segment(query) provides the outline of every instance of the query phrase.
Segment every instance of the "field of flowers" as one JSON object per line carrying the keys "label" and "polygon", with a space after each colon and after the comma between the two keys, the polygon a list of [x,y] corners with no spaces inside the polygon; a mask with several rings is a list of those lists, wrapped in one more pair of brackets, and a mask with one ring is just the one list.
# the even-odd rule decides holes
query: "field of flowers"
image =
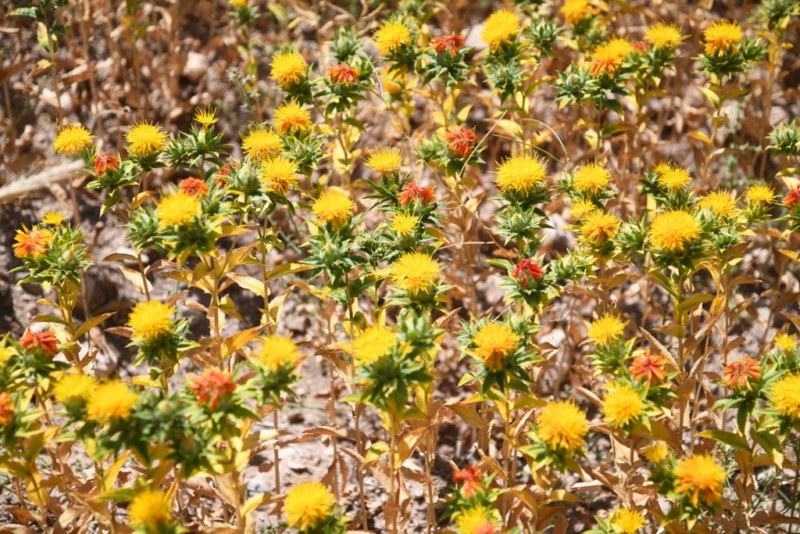
{"label": "field of flowers", "polygon": [[543,532],[640,533],[800,532],[800,100],[800,1],[515,0],[506,2],[181,0],[13,0],[0,7],[1,99],[0,216],[0,532],[216,532],[331,534],[354,532],[487,534]]}

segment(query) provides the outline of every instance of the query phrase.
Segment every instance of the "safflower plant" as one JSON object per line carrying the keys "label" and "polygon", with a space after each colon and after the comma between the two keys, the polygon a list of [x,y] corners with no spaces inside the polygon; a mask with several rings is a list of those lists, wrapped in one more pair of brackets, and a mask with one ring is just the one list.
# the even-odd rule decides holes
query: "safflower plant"
{"label": "safflower plant", "polygon": [[[790,532],[800,520],[800,316],[797,311],[800,270],[800,138],[792,47],[800,31],[800,7],[795,0],[746,1],[732,9],[686,2],[517,1],[501,3],[347,2],[341,4],[228,0],[187,13],[176,3],[165,33],[149,14],[167,12],[148,1],[127,3],[124,13],[92,5],[142,57],[130,56],[125,105],[82,105],[104,93],[80,69],[61,73],[68,60],[91,64],[87,36],[96,25],[63,2],[14,2],[10,13],[23,39],[38,39],[37,66],[22,79],[10,68],[2,100],[27,98],[18,88],[35,88],[42,101],[25,113],[44,115],[50,163],[65,163],[74,179],[52,190],[61,208],[25,203],[9,236],[4,271],[16,284],[12,312],[30,295],[33,302],[13,324],[0,317],[0,520],[15,531],[226,532],[512,534],[526,532]],[[190,69],[198,54],[182,49],[191,16],[206,21],[225,68]],[[98,282],[110,271],[122,301],[98,304]],[[4,114],[15,156],[29,141]],[[170,40],[165,54],[143,36]],[[123,357],[109,366],[112,344]],[[149,79],[164,64],[163,83]],[[154,106],[150,92],[169,96]]]}

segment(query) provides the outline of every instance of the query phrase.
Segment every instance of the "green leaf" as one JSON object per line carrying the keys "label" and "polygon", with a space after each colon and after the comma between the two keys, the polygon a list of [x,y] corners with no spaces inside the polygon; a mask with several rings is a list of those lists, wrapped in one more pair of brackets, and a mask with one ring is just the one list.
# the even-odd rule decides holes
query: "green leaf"
{"label": "green leaf", "polygon": [[701,436],[707,437],[726,444],[743,451],[749,453],[751,452],[751,448],[745,439],[740,435],[725,431],[714,429],[700,433]]}

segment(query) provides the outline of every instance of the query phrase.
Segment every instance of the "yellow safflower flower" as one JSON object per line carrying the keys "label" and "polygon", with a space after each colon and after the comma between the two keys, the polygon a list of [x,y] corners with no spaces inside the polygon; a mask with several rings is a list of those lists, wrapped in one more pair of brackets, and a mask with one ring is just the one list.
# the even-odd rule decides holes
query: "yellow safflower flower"
{"label": "yellow safflower flower", "polygon": [[582,448],[584,441],[589,429],[585,413],[575,404],[569,401],[549,402],[542,410],[539,416],[537,435],[550,449],[563,449],[567,452],[571,453]]}
{"label": "yellow safflower flower", "polygon": [[92,135],[85,127],[78,125],[73,126],[69,126],[59,129],[58,133],[53,143],[53,147],[54,151],[60,154],[68,156],[74,156],[79,154],[91,146],[93,139]]}
{"label": "yellow safflower flower", "polygon": [[390,225],[391,230],[402,237],[408,237],[415,231],[419,223],[419,218],[413,215],[404,213],[398,213],[393,218]]}
{"label": "yellow safflower flower", "polygon": [[657,176],[656,180],[658,184],[667,189],[674,190],[680,189],[686,186],[691,180],[691,175],[685,169],[666,163],[659,163],[654,170]]}
{"label": "yellow safflower flower", "polygon": [[646,521],[644,516],[641,512],[627,508],[620,508],[615,512],[611,521],[611,525],[621,534],[634,534],[646,525]]}
{"label": "yellow safflower flower", "polygon": [[412,295],[426,292],[432,289],[438,282],[441,270],[439,264],[428,255],[423,253],[416,252],[414,253],[407,253],[400,257],[391,270],[391,276],[396,285],[408,293]]}
{"label": "yellow safflower flower", "polygon": [[270,78],[277,83],[282,89],[288,89],[305,79],[306,75],[307,64],[302,56],[297,51],[289,50],[275,55],[272,60]]}
{"label": "yellow safflower flower", "polygon": [[276,155],[283,149],[281,137],[277,133],[272,130],[258,127],[250,130],[246,136],[242,139],[242,148],[245,155],[255,160],[263,160]]}
{"label": "yellow safflower flower", "polygon": [[701,502],[707,505],[712,505],[721,499],[723,486],[727,478],[727,472],[709,455],[696,455],[678,460],[674,472],[676,479],[676,493],[687,496],[692,504],[696,506]]}
{"label": "yellow safflower flower", "polygon": [[383,326],[378,325],[374,325],[369,327],[360,334],[353,340],[352,347],[352,351],[354,362],[358,365],[368,365],[377,361],[390,353],[396,342],[396,335],[389,329]]}
{"label": "yellow safflower flower", "polygon": [[406,25],[397,21],[390,21],[383,24],[379,30],[375,33],[374,38],[376,46],[381,55],[385,56],[395,51],[402,46],[411,43],[411,33]]}
{"label": "yellow safflower flower", "polygon": [[742,42],[744,38],[744,34],[740,25],[736,23],[724,20],[713,24],[704,31],[705,49],[705,53],[709,55],[717,55],[729,51]]}
{"label": "yellow safflower flower", "polygon": [[151,342],[166,334],[171,332],[173,327],[172,316],[174,312],[174,307],[162,302],[152,300],[139,303],[134,307],[129,316],[127,325],[132,329],[132,340],[143,342]]}
{"label": "yellow safflower flower", "polygon": [[156,216],[159,221],[159,229],[164,230],[172,226],[181,226],[187,224],[197,218],[201,213],[201,199],[195,196],[181,191],[163,197],[156,209]]}
{"label": "yellow safflower flower", "polygon": [[615,236],[621,223],[620,219],[612,214],[598,210],[595,210],[586,215],[581,225],[580,229],[582,237],[590,244],[596,246],[602,246]]}
{"label": "yellow safflower flower", "polygon": [[268,189],[280,194],[284,194],[290,189],[298,184],[298,167],[296,163],[281,155],[262,161],[260,172],[260,177],[263,183],[265,183]]}
{"label": "yellow safflower flower", "polygon": [[793,420],[800,420],[800,374],[791,374],[781,378],[772,385],[770,397],[771,403],[775,410],[780,414]]}
{"label": "yellow safflower flower", "polygon": [[736,203],[730,192],[724,191],[715,191],[706,195],[699,200],[698,205],[700,208],[709,210],[716,215],[724,217],[734,215],[736,212]]}
{"label": "yellow safflower flower", "polygon": [[57,382],[53,390],[53,395],[56,401],[63,403],[73,399],[86,399],[98,383],[92,376],[81,374],[66,374]]}
{"label": "yellow safflower flower", "polygon": [[392,173],[398,171],[402,162],[402,156],[398,150],[383,147],[372,151],[366,163],[368,167],[379,173],[386,174]]}
{"label": "yellow safflower flower", "polygon": [[140,158],[152,157],[162,151],[166,143],[167,137],[163,130],[159,126],[145,122],[140,122],[133,126],[131,130],[126,134],[127,148],[128,152]]}
{"label": "yellow safflower flower", "polygon": [[503,365],[503,358],[515,350],[520,339],[519,335],[514,332],[509,325],[502,323],[490,322],[477,331],[472,340],[475,345],[475,354],[484,361],[484,364],[488,369],[495,370],[501,369]]}
{"label": "yellow safflower flower", "polygon": [[678,47],[684,38],[681,34],[678,28],[673,25],[660,22],[648,28],[645,33],[645,39],[657,48],[673,48]]}
{"label": "yellow safflower flower", "polygon": [[323,191],[314,203],[312,207],[312,212],[321,222],[329,224],[335,228],[341,226],[351,218],[354,204],[345,191],[338,188],[332,187]]}
{"label": "yellow safflower flower", "polygon": [[576,24],[582,20],[591,16],[594,14],[594,9],[588,0],[566,0],[563,6],[559,10],[568,24]]}
{"label": "yellow safflower flower", "polygon": [[524,194],[531,192],[546,179],[546,172],[544,166],[538,158],[526,155],[509,157],[498,166],[497,185],[502,193],[506,193],[510,192]]}
{"label": "yellow safflower flower", "polygon": [[285,104],[279,107],[274,111],[273,124],[277,131],[283,134],[294,132],[304,132],[310,129],[312,124],[310,112],[294,101]]}
{"label": "yellow safflower flower", "polygon": [[591,195],[595,195],[601,192],[607,188],[611,180],[611,175],[604,167],[596,163],[589,163],[578,168],[573,175],[572,180],[572,184],[576,191],[583,194]]}
{"label": "yellow safflower flower", "polygon": [[590,324],[588,330],[588,338],[597,345],[606,345],[624,334],[625,323],[615,315],[607,313],[602,316]]}
{"label": "yellow safflower flower", "polygon": [[169,522],[171,518],[171,504],[169,499],[165,493],[156,489],[145,489],[135,495],[128,510],[130,522],[134,527],[154,529]]}
{"label": "yellow safflower flower", "polygon": [[614,428],[621,428],[634,421],[638,420],[644,413],[644,403],[641,396],[638,391],[626,384],[616,384],[610,386],[603,402],[602,410],[605,416],[605,420]]}
{"label": "yellow safflower flower", "polygon": [[133,407],[138,399],[138,394],[130,390],[126,384],[119,380],[111,380],[97,386],[89,395],[87,406],[87,417],[91,420],[100,423],[107,423],[115,419],[127,419],[130,415]]}
{"label": "yellow safflower flower", "polygon": [[520,31],[520,18],[516,13],[506,10],[500,10],[491,14],[489,18],[485,21],[482,36],[483,41],[488,45],[491,50],[495,50],[505,43],[512,41]]}
{"label": "yellow safflower flower", "polygon": [[663,212],[653,219],[650,229],[652,246],[657,249],[672,253],[678,253],[684,251],[688,244],[697,239],[701,233],[701,227],[698,221],[688,212],[681,210]]}
{"label": "yellow safflower flower", "polygon": [[303,482],[295,485],[288,491],[285,500],[283,510],[288,526],[304,531],[318,526],[331,517],[335,501],[333,496],[321,482]]}
{"label": "yellow safflower flower", "polygon": [[299,358],[300,354],[297,346],[290,338],[277,335],[271,335],[261,340],[260,345],[254,354],[255,360],[269,371],[274,372],[286,367],[293,367]]}
{"label": "yellow safflower flower", "polygon": [[749,187],[746,193],[746,199],[749,204],[754,205],[761,205],[770,204],[774,201],[775,195],[774,191],[768,186],[764,184],[756,184],[750,187]]}

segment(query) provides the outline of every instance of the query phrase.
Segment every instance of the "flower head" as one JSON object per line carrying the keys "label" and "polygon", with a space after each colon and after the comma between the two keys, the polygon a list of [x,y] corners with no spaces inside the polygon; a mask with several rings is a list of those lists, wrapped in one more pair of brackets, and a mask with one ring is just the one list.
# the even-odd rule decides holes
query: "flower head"
{"label": "flower head", "polygon": [[573,25],[594,14],[594,9],[588,0],[566,0],[564,4],[559,11],[564,17],[565,22]]}
{"label": "flower head", "polygon": [[304,132],[310,129],[312,124],[310,113],[299,104],[293,101],[291,101],[277,108],[274,112],[273,123],[276,130],[282,134],[291,133],[299,133]]}
{"label": "flower head", "polygon": [[784,204],[789,210],[793,210],[796,206],[800,205],[800,185],[799,185],[793,189],[791,189],[784,199]]}
{"label": "flower head", "polygon": [[109,171],[116,171],[119,167],[119,158],[115,155],[103,153],[97,153],[94,158],[94,170],[97,177],[105,175]]}
{"label": "flower head", "polygon": [[395,51],[402,46],[411,43],[411,34],[407,26],[401,22],[395,21],[390,21],[383,24],[379,30],[375,33],[374,38],[376,46],[381,55],[385,56]]}
{"label": "flower head", "polygon": [[497,185],[502,193],[506,193],[511,192],[521,194],[526,194],[531,192],[543,182],[546,178],[546,173],[544,165],[538,158],[524,155],[508,158],[498,166]]}
{"label": "flower head", "polygon": [[23,229],[17,230],[13,247],[14,255],[19,258],[30,258],[35,259],[40,257],[46,253],[53,240],[54,236],[50,229],[34,227],[29,230],[23,227]]}
{"label": "flower head", "polygon": [[156,209],[156,216],[159,221],[159,229],[164,230],[173,226],[182,226],[191,222],[201,214],[201,200],[197,197],[180,191],[162,198]]}
{"label": "flower head", "polygon": [[77,374],[66,374],[57,382],[54,388],[53,393],[55,400],[62,403],[75,399],[87,399],[98,383],[91,375]]}
{"label": "flower head", "polygon": [[14,405],[9,393],[4,391],[5,392],[0,392],[0,427],[7,425],[13,420],[14,410]]}
{"label": "flower head", "polygon": [[736,205],[735,200],[729,192],[725,191],[716,191],[708,194],[701,198],[698,204],[700,208],[707,209],[716,215],[723,217],[730,216],[736,213]]}
{"label": "flower head", "polygon": [[519,335],[514,332],[508,324],[504,323],[490,322],[477,331],[472,340],[475,345],[475,354],[482,359],[486,368],[493,370],[500,370],[503,366],[503,361],[506,356],[514,352],[520,339]]}
{"label": "flower head", "polygon": [[383,174],[393,173],[398,171],[402,162],[402,156],[400,152],[394,149],[382,147],[372,151],[366,163],[367,166],[377,172]]}
{"label": "flower head", "polygon": [[334,228],[344,225],[351,218],[354,205],[347,193],[341,189],[332,187],[323,191],[314,203],[312,207],[312,212],[321,222],[330,224]]}
{"label": "flower head", "polygon": [[432,187],[425,186],[421,186],[415,182],[408,181],[399,195],[399,200],[404,207],[413,201],[418,201],[425,205],[431,204],[435,199],[435,195]]}
{"label": "flower head", "polygon": [[662,382],[666,379],[666,373],[667,359],[662,355],[652,351],[648,350],[634,356],[630,366],[630,373],[638,380],[645,383],[648,387],[652,384],[658,384]]}
{"label": "flower head", "polygon": [[268,189],[282,195],[286,194],[289,190],[297,185],[298,181],[298,165],[294,162],[284,156],[280,155],[262,162],[260,170],[260,179],[266,184]]}
{"label": "flower head", "polygon": [[571,215],[573,220],[579,220],[587,216],[598,209],[597,205],[595,205],[591,200],[581,199],[574,202],[571,208]]}
{"label": "flower head", "polygon": [[772,406],[779,414],[788,418],[794,421],[800,420],[800,374],[791,374],[781,378],[772,385],[770,397]]}
{"label": "flower head", "polygon": [[441,269],[438,263],[428,255],[423,253],[416,252],[414,253],[407,253],[400,257],[393,267],[391,273],[392,278],[398,287],[412,295],[424,293],[432,289],[437,283],[439,279]]}
{"label": "flower head", "polygon": [[276,335],[272,335],[261,340],[260,346],[255,353],[255,358],[258,363],[262,365],[269,371],[274,372],[286,367],[294,367],[300,356],[298,348],[291,338]]}
{"label": "flower head", "polygon": [[42,218],[42,224],[54,226],[60,226],[65,219],[65,215],[58,211],[51,210],[45,213]]}
{"label": "flower head", "polygon": [[332,515],[335,501],[333,496],[321,482],[304,482],[293,486],[287,493],[283,509],[288,526],[304,531],[319,526]]}
{"label": "flower head", "polygon": [[290,50],[275,55],[272,59],[270,77],[273,81],[277,82],[280,87],[284,89],[289,89],[306,78],[307,64],[301,55],[296,51]]}
{"label": "flower head", "polygon": [[374,325],[367,328],[353,340],[352,347],[353,358],[356,365],[369,365],[379,360],[391,352],[397,341],[396,336],[391,330],[383,326],[378,325]]}
{"label": "flower head", "polygon": [[58,353],[58,341],[53,331],[49,329],[38,332],[27,329],[19,340],[20,346],[27,350],[38,351],[47,357],[52,358]]}
{"label": "flower head", "polygon": [[621,222],[619,218],[612,214],[599,210],[595,210],[586,215],[581,225],[580,229],[582,237],[590,244],[596,246],[602,246],[616,235]]}
{"label": "flower head", "polygon": [[93,138],[92,134],[88,130],[82,126],[68,126],[60,129],[53,143],[53,147],[54,151],[62,155],[69,156],[74,156],[79,154],[91,146]]}
{"label": "flower head", "polygon": [[607,313],[602,316],[590,324],[588,330],[588,337],[597,345],[606,345],[624,334],[625,323],[616,316],[610,313]]}
{"label": "flower head", "polygon": [[126,134],[127,148],[128,152],[140,158],[152,157],[162,151],[166,143],[167,136],[159,126],[145,122],[140,122],[133,126],[131,130]]}
{"label": "flower head", "polygon": [[660,22],[646,29],[645,39],[657,48],[674,48],[678,46],[684,38],[677,27]]}
{"label": "flower head", "polygon": [[390,225],[391,230],[402,237],[407,237],[413,234],[419,224],[419,218],[413,215],[405,213],[398,213],[393,218]]}
{"label": "flower head", "polygon": [[227,397],[233,393],[237,386],[231,373],[214,368],[208,368],[190,384],[189,388],[200,402],[208,405],[211,410],[215,409],[223,399]]}
{"label": "flower head", "polygon": [[701,235],[701,227],[699,223],[690,213],[680,210],[675,210],[662,213],[656,216],[651,223],[650,231],[652,244],[656,249],[671,253],[679,253],[684,251],[689,244]]}
{"label": "flower head", "polygon": [[691,181],[691,175],[684,169],[671,164],[661,163],[656,166],[654,170],[656,174],[656,179],[659,185],[667,189],[672,190],[682,189],[684,187]]}
{"label": "flower head", "polygon": [[550,449],[563,449],[570,453],[582,448],[584,441],[589,429],[585,413],[575,404],[569,401],[549,402],[542,410],[539,416],[537,435]]}
{"label": "flower head", "polygon": [[775,347],[783,351],[788,352],[792,351],[797,345],[797,339],[793,335],[785,333],[781,333],[776,336],[773,340]]}
{"label": "flower head", "polygon": [[602,408],[605,417],[605,421],[615,428],[622,428],[630,423],[638,420],[644,413],[644,403],[640,393],[630,386],[626,384],[612,384],[609,388],[604,400]]}
{"label": "flower head", "polygon": [[333,83],[340,84],[351,85],[357,81],[359,76],[358,70],[343,63],[330,67],[328,70],[328,76]]}
{"label": "flower head", "polygon": [[482,505],[476,505],[465,510],[458,514],[456,518],[456,527],[459,534],[494,534],[498,531],[492,521],[492,513],[490,509]]}
{"label": "flower head", "polygon": [[751,390],[754,381],[758,382],[761,378],[761,371],[760,362],[750,357],[745,356],[737,361],[731,362],[724,367],[723,372],[723,382],[728,389],[737,390]]}
{"label": "flower head", "polygon": [[666,442],[662,441],[654,441],[646,446],[642,453],[642,454],[646,460],[654,464],[659,464],[665,461],[669,457],[670,449]]}
{"label": "flower head", "polygon": [[457,470],[453,474],[453,478],[454,482],[461,483],[464,494],[467,498],[474,496],[476,491],[481,489],[483,485],[481,479],[480,470],[478,466],[471,466],[466,468]]}
{"label": "flower head", "polygon": [[590,58],[590,71],[593,76],[613,76],[626,58],[630,54],[635,50],[630,42],[625,39],[619,38],[614,38],[607,42],[598,46],[593,52]]}
{"label": "flower head", "polygon": [[201,125],[202,129],[208,129],[218,121],[215,108],[201,107],[196,110],[194,117],[194,121]]}
{"label": "flower head", "polygon": [[612,526],[621,534],[634,534],[646,525],[646,521],[644,516],[641,512],[627,508],[620,508],[615,512],[611,521]]}
{"label": "flower head", "polygon": [[574,174],[572,178],[572,186],[580,193],[593,196],[601,192],[607,188],[611,180],[611,175],[605,168],[596,163],[590,163],[580,167]]}
{"label": "flower head", "polygon": [[709,55],[717,55],[729,51],[742,42],[744,36],[742,28],[736,23],[725,21],[721,21],[713,24],[704,31],[705,47],[705,53]]}
{"label": "flower head", "polygon": [[131,524],[138,528],[145,528],[154,529],[161,525],[169,522],[171,518],[171,504],[169,499],[165,493],[156,489],[145,489],[134,496],[128,511]]}
{"label": "flower head", "polygon": [[543,277],[543,272],[538,263],[534,260],[526,257],[516,264],[513,269],[511,275],[523,288],[527,287],[533,281],[540,281]]}
{"label": "flower head", "polygon": [[451,153],[461,158],[467,158],[472,152],[477,140],[477,137],[474,131],[464,125],[460,125],[449,130],[445,133],[444,138]]}
{"label": "flower head", "polygon": [[491,14],[484,24],[484,29],[482,35],[483,41],[488,45],[491,50],[496,50],[502,45],[511,41],[516,37],[520,30],[520,18],[516,13],[506,10],[500,10]]}
{"label": "flower head", "polygon": [[454,34],[435,38],[431,41],[431,46],[437,54],[441,54],[448,51],[450,55],[455,56],[463,44],[465,39],[462,36]]}
{"label": "flower head", "polygon": [[719,501],[722,496],[722,490],[727,477],[726,471],[710,455],[696,455],[679,460],[674,471],[676,479],[676,493],[689,497],[691,504],[696,507],[700,502],[710,506]]}
{"label": "flower head", "polygon": [[87,405],[87,417],[91,420],[100,423],[107,423],[116,419],[127,419],[130,415],[133,407],[138,399],[138,395],[130,390],[126,384],[119,380],[112,380],[99,385],[90,393]]}
{"label": "flower head", "polygon": [[264,128],[254,128],[249,131],[242,141],[242,148],[245,154],[250,158],[256,160],[263,160],[280,153],[283,147],[281,138],[277,133],[272,130]]}
{"label": "flower head", "polygon": [[746,193],[746,199],[749,204],[754,205],[769,205],[775,200],[775,192],[768,186],[764,184],[756,184],[750,187],[749,187]]}
{"label": "flower head", "polygon": [[179,190],[188,195],[195,197],[205,197],[208,192],[208,186],[205,181],[197,178],[191,177],[182,180],[179,184]]}
{"label": "flower head", "polygon": [[128,318],[128,325],[132,331],[132,339],[146,343],[151,342],[172,331],[173,327],[172,316],[174,312],[174,307],[162,302],[152,300],[138,303],[131,312]]}

